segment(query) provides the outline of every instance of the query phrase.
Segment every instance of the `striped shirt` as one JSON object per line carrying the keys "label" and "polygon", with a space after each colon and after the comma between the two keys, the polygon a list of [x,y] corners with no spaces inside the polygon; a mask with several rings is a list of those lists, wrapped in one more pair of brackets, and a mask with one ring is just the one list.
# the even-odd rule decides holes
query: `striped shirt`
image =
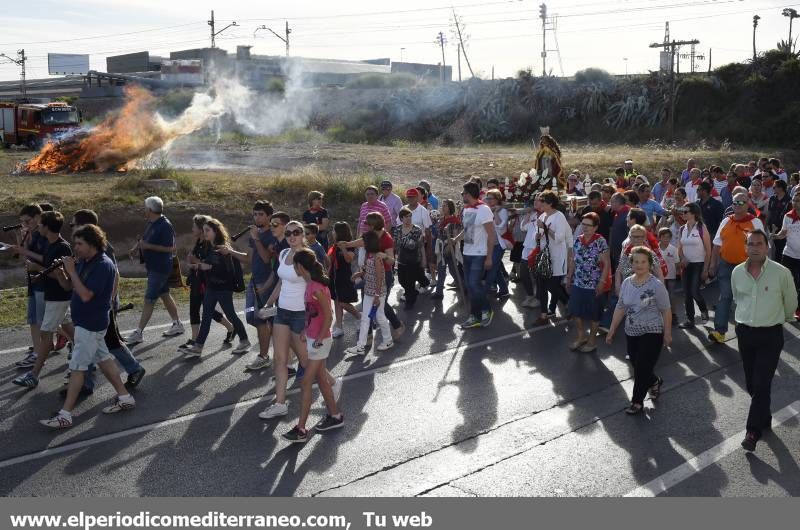
{"label": "striped shirt", "polygon": [[358,223],[358,233],[363,234],[369,230],[365,222],[366,217],[369,213],[376,212],[380,213],[384,216],[385,230],[389,231],[393,225],[393,220],[387,206],[382,202],[376,200],[372,205],[368,202],[364,202],[361,206]]}

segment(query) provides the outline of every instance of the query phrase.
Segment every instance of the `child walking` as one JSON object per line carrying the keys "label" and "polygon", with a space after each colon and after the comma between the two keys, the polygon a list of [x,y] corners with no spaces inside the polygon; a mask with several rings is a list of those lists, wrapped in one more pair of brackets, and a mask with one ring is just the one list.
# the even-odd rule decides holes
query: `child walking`
{"label": "child walking", "polygon": [[357,291],[353,282],[352,265],[357,259],[355,251],[351,249],[342,249],[336,243],[352,241],[352,232],[348,222],[340,222],[335,223],[331,237],[332,241],[328,252],[330,287],[331,297],[334,301],[335,321],[332,335],[333,339],[343,337],[343,314],[345,310],[360,321],[362,315],[354,305],[358,299]]}

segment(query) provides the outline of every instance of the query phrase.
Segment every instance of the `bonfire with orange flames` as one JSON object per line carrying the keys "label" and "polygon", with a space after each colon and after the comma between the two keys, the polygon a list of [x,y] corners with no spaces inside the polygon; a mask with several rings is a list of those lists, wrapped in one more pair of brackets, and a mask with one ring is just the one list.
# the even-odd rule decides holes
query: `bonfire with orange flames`
{"label": "bonfire with orange flames", "polygon": [[178,136],[191,133],[204,125],[210,117],[221,113],[221,109],[215,107],[208,96],[200,95],[206,112],[192,112],[192,107],[175,121],[167,121],[154,110],[155,98],[145,89],[135,86],[128,86],[125,91],[126,101],[121,109],[105,118],[100,124],[90,129],[83,129],[60,140],[46,144],[38,155],[21,167],[21,172],[34,173],[45,173],[91,171],[95,172],[122,171],[130,168],[140,159],[167,145]]}

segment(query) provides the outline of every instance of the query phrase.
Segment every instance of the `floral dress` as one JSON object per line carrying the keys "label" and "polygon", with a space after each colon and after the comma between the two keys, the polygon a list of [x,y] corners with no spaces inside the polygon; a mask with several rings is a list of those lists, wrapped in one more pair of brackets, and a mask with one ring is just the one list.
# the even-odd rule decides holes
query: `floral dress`
{"label": "floral dress", "polygon": [[609,247],[605,239],[600,234],[595,234],[589,242],[584,242],[584,237],[582,236],[575,240],[573,247],[573,254],[575,262],[575,269],[573,279],[573,286],[583,289],[596,289],[602,277],[601,260],[602,253],[609,251]]}

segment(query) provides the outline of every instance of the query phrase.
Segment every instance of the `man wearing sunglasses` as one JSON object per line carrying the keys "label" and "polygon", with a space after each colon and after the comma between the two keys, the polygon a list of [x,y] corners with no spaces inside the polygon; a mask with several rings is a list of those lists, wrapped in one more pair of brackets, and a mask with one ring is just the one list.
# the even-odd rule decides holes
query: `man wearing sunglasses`
{"label": "man wearing sunglasses", "polygon": [[733,296],[731,288],[731,276],[733,269],[747,259],[746,235],[751,232],[764,229],[762,222],[748,211],[748,198],[746,194],[740,193],[733,196],[733,213],[722,220],[713,242],[711,262],[709,269],[709,276],[716,276],[719,282],[719,298],[715,313],[714,328],[708,335],[709,340],[716,343],[724,343],[728,325]]}

